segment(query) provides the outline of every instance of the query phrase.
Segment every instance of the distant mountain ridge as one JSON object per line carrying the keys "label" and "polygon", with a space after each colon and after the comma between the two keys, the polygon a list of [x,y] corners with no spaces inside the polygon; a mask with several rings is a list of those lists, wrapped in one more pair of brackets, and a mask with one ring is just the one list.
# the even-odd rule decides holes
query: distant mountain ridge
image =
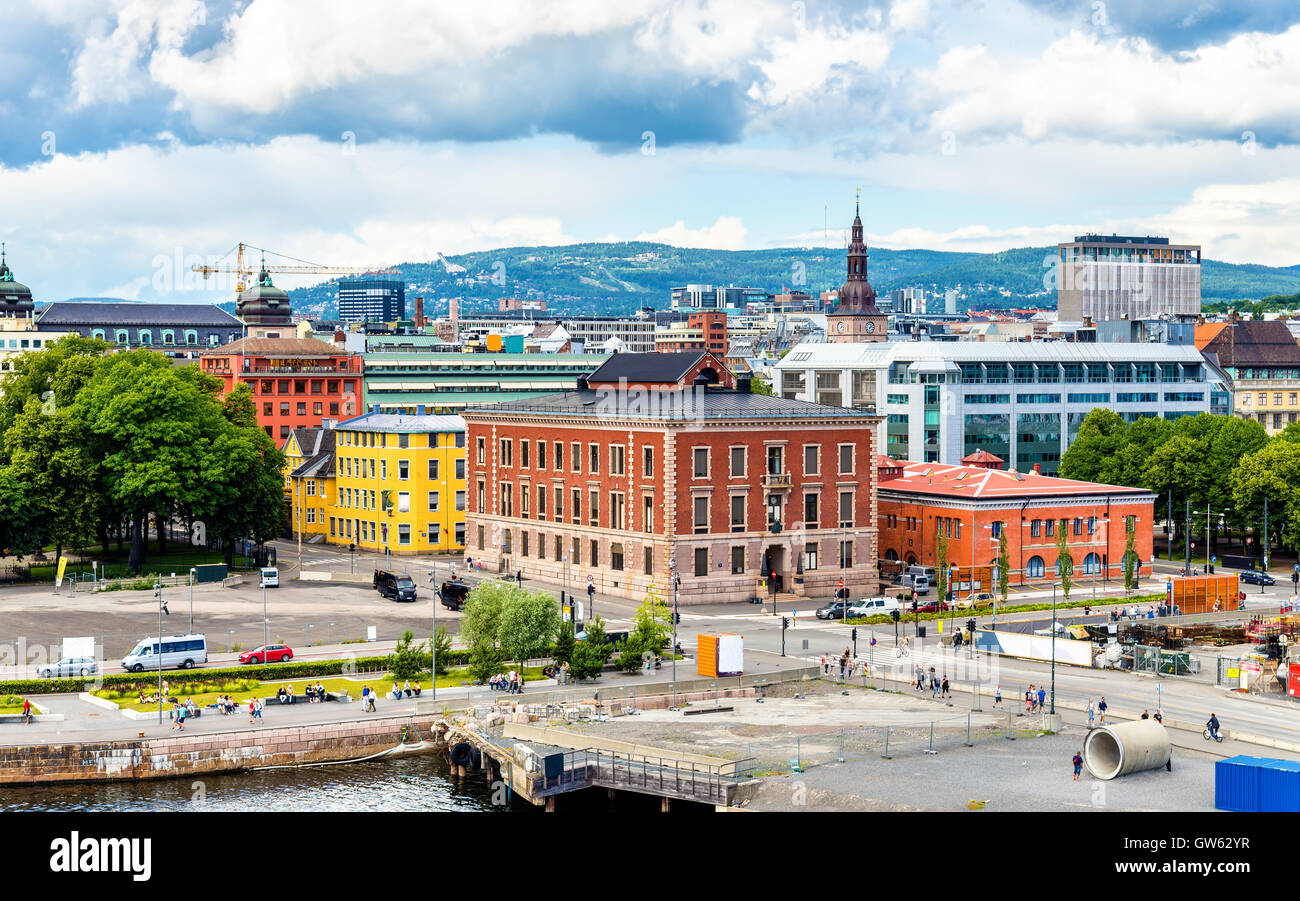
{"label": "distant mountain ridge", "polygon": [[[466,301],[461,309],[494,308],[497,298],[546,299],[550,307],[567,312],[627,313],[641,306],[668,308],[671,288],[687,284],[737,285],[770,291],[803,290],[816,293],[837,288],[844,280],[845,257],[843,248],[783,248],[735,251],[683,248],[649,241],[517,247],[439,257],[430,262],[398,262],[409,297],[424,296],[428,313],[435,314],[438,298],[459,297]],[[1050,269],[1056,247],[1021,247],[993,253],[970,253],[917,249],[901,250],[871,249],[868,275],[879,294],[903,287],[922,287],[937,294],[952,288],[964,295],[957,308],[1055,307],[1055,292]],[[1278,267],[1202,260],[1202,295],[1206,303],[1300,292],[1300,266]],[[334,283],[326,283],[290,291],[296,309],[318,308],[322,315],[336,314]]]}

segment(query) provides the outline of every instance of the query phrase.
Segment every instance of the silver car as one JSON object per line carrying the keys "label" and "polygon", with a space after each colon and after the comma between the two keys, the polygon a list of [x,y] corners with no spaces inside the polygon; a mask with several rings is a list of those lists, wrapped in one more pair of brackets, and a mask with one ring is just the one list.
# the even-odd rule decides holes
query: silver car
{"label": "silver car", "polygon": [[97,673],[97,663],[92,657],[65,657],[54,663],[37,666],[37,678],[55,678],[71,676],[85,676]]}

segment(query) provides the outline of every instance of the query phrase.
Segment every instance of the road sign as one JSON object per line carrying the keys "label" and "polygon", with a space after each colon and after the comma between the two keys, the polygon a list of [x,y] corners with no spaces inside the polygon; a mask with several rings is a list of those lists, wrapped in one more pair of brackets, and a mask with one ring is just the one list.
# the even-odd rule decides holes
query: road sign
{"label": "road sign", "polygon": [[586,582],[589,584],[594,583],[594,577],[591,573],[586,576]]}
{"label": "road sign", "polygon": [[1211,557],[1211,561],[1209,561],[1213,564],[1217,564],[1217,555],[1212,555]]}

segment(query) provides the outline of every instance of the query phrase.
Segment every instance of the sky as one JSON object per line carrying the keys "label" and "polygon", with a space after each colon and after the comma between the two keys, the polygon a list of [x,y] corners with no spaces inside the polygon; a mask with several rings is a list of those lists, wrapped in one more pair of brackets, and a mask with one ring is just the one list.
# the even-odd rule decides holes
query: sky
{"label": "sky", "polygon": [[[842,245],[858,191],[869,245],[981,252],[1053,244],[1086,232],[1157,234],[1203,246],[1205,257],[1238,263],[1300,265],[1300,4],[1292,0],[793,0],[495,0],[485,3],[330,0],[10,0],[5,6],[0,60],[0,229],[14,273],[40,301],[87,295],[157,300],[232,299],[229,280],[200,281],[188,267],[223,256],[240,240],[308,261],[341,266],[372,266],[514,245],[638,239],[724,249]],[[276,284],[291,287],[320,280],[281,276]]]}

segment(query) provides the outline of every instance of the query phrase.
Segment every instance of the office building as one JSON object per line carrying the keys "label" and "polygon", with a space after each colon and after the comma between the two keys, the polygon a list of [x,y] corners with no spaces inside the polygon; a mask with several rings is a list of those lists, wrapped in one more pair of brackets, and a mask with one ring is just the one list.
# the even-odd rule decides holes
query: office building
{"label": "office building", "polygon": [[1168,238],[1119,236],[1083,235],[1071,242],[1058,244],[1057,303],[1059,321],[1070,322],[1157,318],[1161,316],[1198,316],[1201,311],[1201,250],[1199,245],[1171,245]]}
{"label": "office building", "polygon": [[394,322],[406,319],[406,286],[403,281],[378,279],[340,279],[338,283],[338,301],[339,319],[345,322]]}
{"label": "office building", "polygon": [[728,347],[728,315],[721,311],[701,311],[690,313],[686,323],[675,323],[655,331],[655,352],[678,352],[706,350],[719,355],[726,354]]}
{"label": "office building", "polygon": [[519,400],[576,388],[579,380],[607,360],[606,355],[594,354],[461,352],[457,346],[440,351],[440,344],[420,349],[374,349],[364,356],[364,408],[378,407],[385,412],[413,412],[419,404],[439,413],[456,413],[468,407]]}
{"label": "office building", "polygon": [[953,464],[982,449],[1006,461],[1011,468],[1053,474],[1087,413],[1098,406],[1113,409],[1128,421],[1144,416],[1170,419],[1204,412],[1226,414],[1230,408],[1230,379],[1193,346],[1051,342],[990,343],[917,341],[882,344],[799,344],[776,365],[781,397],[873,410],[885,416],[883,454],[896,459]]}
{"label": "office building", "polygon": [[716,286],[704,284],[692,284],[670,289],[670,306],[673,311],[682,310],[721,310],[726,309],[745,310],[751,303],[764,305],[772,301],[772,295],[763,289],[732,286]]}
{"label": "office building", "polygon": [[1271,436],[1300,420],[1300,346],[1285,322],[1278,320],[1258,321],[1234,319],[1228,322],[1196,325],[1196,346],[1217,360],[1231,379],[1234,414],[1243,418],[1257,420]]}

